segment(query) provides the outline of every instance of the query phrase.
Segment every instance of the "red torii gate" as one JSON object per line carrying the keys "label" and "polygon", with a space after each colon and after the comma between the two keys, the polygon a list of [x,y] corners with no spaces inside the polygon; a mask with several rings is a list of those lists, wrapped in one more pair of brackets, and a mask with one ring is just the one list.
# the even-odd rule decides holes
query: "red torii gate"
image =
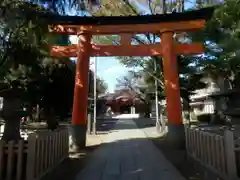
{"label": "red torii gate", "polygon": [[[176,56],[181,54],[186,55],[200,54],[204,52],[204,48],[202,44],[195,43],[189,44],[182,44],[174,42],[174,33],[199,30],[204,27],[206,19],[211,17],[214,8],[204,8],[204,9],[182,13],[178,13],[158,15],[119,17],[79,17],[63,16],[51,17],[53,26],[50,29],[51,32],[68,35],[78,35],[79,39],[78,45],[60,46],[53,46],[51,49],[52,56],[59,57],[77,57],[76,74],[73,106],[72,119],[73,131],[75,138],[74,140],[77,147],[84,147],[86,138],[87,115],[88,99],[88,81],[89,61],[91,56],[163,56],[163,62],[166,93],[169,136],[176,140],[177,137],[184,135],[184,131],[182,119],[180,95],[178,70]],[[134,34],[144,34],[146,33],[160,34],[161,43],[154,44],[131,45],[131,39]],[[121,36],[121,40],[120,45],[97,45],[91,43],[92,35],[115,35],[117,34]]]}

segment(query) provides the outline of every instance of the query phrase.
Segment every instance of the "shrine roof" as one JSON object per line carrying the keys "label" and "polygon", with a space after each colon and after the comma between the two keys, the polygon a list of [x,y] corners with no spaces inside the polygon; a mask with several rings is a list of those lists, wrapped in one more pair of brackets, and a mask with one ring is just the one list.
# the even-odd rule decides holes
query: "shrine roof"
{"label": "shrine roof", "polygon": [[129,16],[100,16],[96,17],[88,16],[81,17],[83,16],[62,16],[50,14],[46,15],[47,14],[43,15],[43,18],[46,18],[48,23],[51,24],[72,25],[111,25],[132,24],[151,24],[165,22],[187,21],[194,20],[203,19],[207,20],[207,19],[211,18],[212,15],[214,11],[215,7],[210,7],[206,8],[203,8],[199,10],[185,11],[187,12],[177,13],[151,15]]}

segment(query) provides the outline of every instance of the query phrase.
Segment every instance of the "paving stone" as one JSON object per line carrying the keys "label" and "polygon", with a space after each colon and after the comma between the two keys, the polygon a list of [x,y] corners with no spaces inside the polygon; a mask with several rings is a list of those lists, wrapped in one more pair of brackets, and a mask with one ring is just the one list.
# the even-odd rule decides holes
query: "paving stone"
{"label": "paving stone", "polygon": [[146,134],[142,130],[137,128],[136,124],[130,119],[121,119],[116,123],[115,130],[110,133],[103,141],[104,144],[98,149],[94,153],[90,161],[82,171],[77,176],[76,180],[186,180],[181,175],[175,168],[154,145],[151,140],[148,140]]}

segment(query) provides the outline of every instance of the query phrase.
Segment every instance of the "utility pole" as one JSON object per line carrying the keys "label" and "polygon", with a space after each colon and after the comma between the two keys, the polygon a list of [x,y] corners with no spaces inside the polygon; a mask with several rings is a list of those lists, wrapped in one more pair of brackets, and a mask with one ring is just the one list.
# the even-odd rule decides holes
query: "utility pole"
{"label": "utility pole", "polygon": [[97,57],[94,57],[94,106],[93,121],[93,134],[96,135],[96,113],[97,111],[96,112],[97,108],[96,110],[97,106],[96,108],[97,100]]}
{"label": "utility pole", "polygon": [[[159,124],[160,126],[159,121],[159,115],[158,100],[158,82],[156,78],[155,79],[155,103],[156,117],[156,127],[158,131],[159,129]],[[154,61],[154,69],[156,73],[157,71],[157,63],[155,59]]]}

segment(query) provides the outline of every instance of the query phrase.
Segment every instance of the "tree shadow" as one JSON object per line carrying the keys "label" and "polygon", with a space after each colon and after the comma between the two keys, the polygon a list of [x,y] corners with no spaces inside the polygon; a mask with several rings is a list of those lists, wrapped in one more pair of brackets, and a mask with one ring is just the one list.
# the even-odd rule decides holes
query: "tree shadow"
{"label": "tree shadow", "polygon": [[[114,118],[106,118],[104,119],[97,119],[96,125],[96,129],[98,133],[99,134],[103,134],[108,132],[112,130],[115,130],[115,126],[118,121],[118,130],[129,129],[140,129],[148,127],[155,127],[156,125],[156,121],[149,118],[129,118],[129,120],[132,120],[136,123],[137,121],[137,124],[143,124],[139,127],[136,127],[135,124],[132,124],[131,121],[126,120],[128,119]],[[124,120],[124,123],[120,123],[123,122]]]}
{"label": "tree shadow", "polygon": [[[100,164],[99,169],[103,166],[108,166],[104,168],[110,168],[109,165],[104,164],[108,158],[107,163],[110,161],[121,164],[120,167],[123,163],[123,167],[121,167],[121,175],[123,179],[135,178],[133,176],[140,176],[142,172],[149,174],[149,168],[152,168],[152,172],[159,171],[161,173],[155,173],[160,177],[162,171],[165,175],[167,172],[168,179],[172,179],[174,175],[170,175],[177,169],[180,173],[180,174],[188,179],[197,179],[198,174],[194,172],[192,167],[187,162],[186,150],[180,149],[176,149],[172,148],[164,138],[138,138],[126,139],[122,138],[118,139],[115,141],[102,143],[95,151],[91,153],[91,159],[87,162],[86,167],[82,172],[81,178],[90,177],[84,173],[89,173],[89,170],[85,170],[89,167],[95,167]],[[161,152],[170,163],[168,163],[165,165],[159,165],[159,161],[163,161]],[[138,164],[137,166],[133,167],[124,168],[124,165],[128,166],[133,163],[134,164]],[[154,148],[147,148],[153,145],[154,143]],[[149,180],[152,180],[152,177],[149,177]],[[156,153],[156,149],[159,150]],[[127,163],[128,159],[133,159],[128,161]]]}
{"label": "tree shadow", "polygon": [[85,167],[87,163],[90,158],[92,152],[97,149],[100,145],[93,145],[95,146],[90,146],[85,148],[78,152],[69,152],[69,157],[68,157],[62,162],[54,168],[42,178],[40,179],[43,180],[51,180],[55,179],[68,180],[75,180],[76,177],[79,172],[80,171]]}
{"label": "tree shadow", "polygon": [[[147,135],[149,140],[151,140],[158,150],[161,151],[166,158],[170,162],[174,165],[179,172],[188,180],[202,180],[198,172],[191,163],[193,162],[188,160],[186,149],[173,148],[168,142],[166,139],[166,136],[156,137],[158,138],[151,137],[148,135],[149,131],[145,131],[146,136]],[[149,120],[145,118],[146,119],[142,118],[143,119],[138,119],[134,120],[134,121],[139,128],[143,130],[143,131],[147,129],[146,126],[148,126]]]}
{"label": "tree shadow", "polygon": [[96,131],[100,134],[106,133],[113,129],[114,129],[115,126],[117,121],[119,120],[117,119],[109,118],[105,119],[107,118],[103,119],[97,119],[96,124]]}
{"label": "tree shadow", "polygon": [[[153,145],[154,143],[155,149],[159,150],[165,157],[186,179],[199,179],[198,175],[193,168],[187,161],[186,151],[183,149],[175,149],[170,146],[167,142],[164,137],[151,138],[147,136],[146,138],[140,138],[124,139],[124,137],[120,137],[115,141],[111,141],[88,147],[79,152],[70,153],[70,156],[51,172],[44,177],[43,180],[51,180],[56,178],[64,180],[74,180],[79,173],[84,173],[85,169],[95,161],[99,158],[103,160],[103,166],[104,164],[104,157],[110,156],[113,161],[116,160],[116,164],[119,159],[115,159],[117,157],[117,153],[122,153],[121,159],[127,158],[140,157],[146,157],[155,154],[151,151],[153,150],[146,148]],[[137,167],[123,170],[124,171],[123,176],[127,179],[130,177],[138,175],[147,171],[145,167],[144,160],[141,165]],[[111,130],[115,131],[115,127],[112,124],[116,123],[117,121],[121,121],[121,119],[110,119],[100,122],[112,125],[102,130],[108,131]],[[135,122],[140,129],[145,127],[149,125],[149,119],[136,119]],[[127,120],[124,120],[124,123],[119,123],[116,130],[125,129],[131,129],[136,128],[136,125],[132,126],[127,123]],[[157,161],[161,161],[161,155],[158,157],[151,157],[150,160],[153,168],[157,168],[153,166]],[[143,158],[135,158],[135,162],[140,160]],[[166,172],[168,167],[165,167]],[[98,167],[102,169],[102,166]]]}

